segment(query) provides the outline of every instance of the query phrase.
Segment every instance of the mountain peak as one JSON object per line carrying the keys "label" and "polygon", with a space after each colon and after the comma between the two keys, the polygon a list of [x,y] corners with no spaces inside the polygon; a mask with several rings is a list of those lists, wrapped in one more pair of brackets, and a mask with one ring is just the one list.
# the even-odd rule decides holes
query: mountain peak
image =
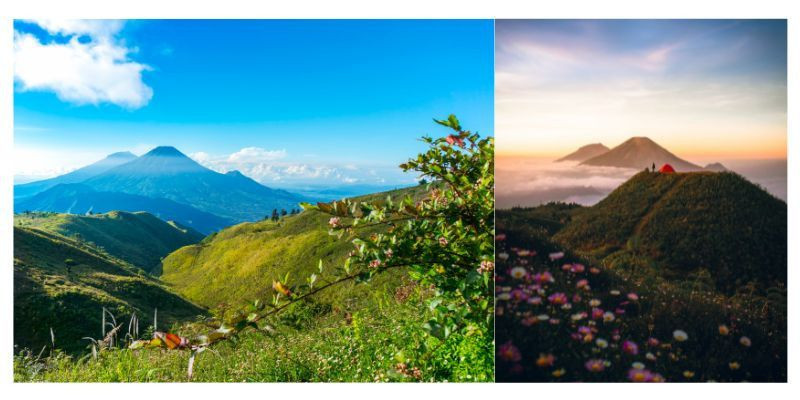
{"label": "mountain peak", "polygon": [[159,146],[146,153],[143,157],[149,156],[172,157],[186,157],[186,155],[181,152],[173,146]]}
{"label": "mountain peak", "polygon": [[582,146],[576,151],[565,156],[555,161],[557,162],[568,161],[575,161],[582,162],[586,160],[605,153],[610,149],[601,143],[594,143]]}
{"label": "mountain peak", "polygon": [[694,171],[702,170],[702,167],[698,166],[680,158],[673,154],[650,138],[642,136],[636,136],[629,139],[605,153],[583,161],[582,164],[586,165],[616,167],[641,169],[651,167],[654,163],[657,167],[665,164],[669,164],[679,172]]}
{"label": "mountain peak", "polygon": [[120,151],[122,152],[117,152],[109,154],[109,155],[105,157],[108,159],[132,159],[137,157],[134,154],[129,151]]}

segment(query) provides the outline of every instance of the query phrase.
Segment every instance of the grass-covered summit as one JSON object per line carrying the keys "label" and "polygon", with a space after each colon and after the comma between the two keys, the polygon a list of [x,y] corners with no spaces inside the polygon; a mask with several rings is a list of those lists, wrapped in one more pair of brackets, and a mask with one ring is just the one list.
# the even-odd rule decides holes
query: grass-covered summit
{"label": "grass-covered summit", "polygon": [[711,274],[720,289],[728,292],[751,281],[768,286],[786,280],[787,248],[787,204],[735,173],[694,172],[665,174],[642,171],[620,186],[595,206],[582,209],[552,238],[558,243],[585,254],[602,257],[621,250],[649,259],[670,273],[683,274],[705,270]]}
{"label": "grass-covered summit", "polygon": [[46,212],[30,212],[15,215],[15,226],[39,229],[89,243],[109,254],[142,269],[147,272],[159,271],[161,259],[178,248],[199,242],[204,236],[192,228],[184,227],[174,221],[164,221],[146,212],[111,211],[103,214],[83,215],[50,213]]}

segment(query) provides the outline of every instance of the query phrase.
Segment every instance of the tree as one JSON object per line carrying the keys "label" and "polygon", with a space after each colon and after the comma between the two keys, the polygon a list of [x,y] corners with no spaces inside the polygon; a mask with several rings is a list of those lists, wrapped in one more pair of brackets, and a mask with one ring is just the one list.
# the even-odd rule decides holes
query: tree
{"label": "tree", "polygon": [[70,258],[68,258],[64,260],[64,265],[65,263],[67,273],[68,275],[71,274],[72,268],[72,267],[77,265],[77,262]]}
{"label": "tree", "polygon": [[278,221],[279,217],[278,211],[277,209],[273,209],[271,216],[271,220],[274,221]]}
{"label": "tree", "polygon": [[287,213],[286,209],[281,209],[280,214],[281,218],[282,217],[287,215]]}

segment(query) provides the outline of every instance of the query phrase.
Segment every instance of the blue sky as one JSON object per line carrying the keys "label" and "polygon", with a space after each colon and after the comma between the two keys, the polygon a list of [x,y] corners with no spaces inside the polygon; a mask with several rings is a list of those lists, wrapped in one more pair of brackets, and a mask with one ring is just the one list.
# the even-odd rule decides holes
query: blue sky
{"label": "blue sky", "polygon": [[456,113],[467,128],[491,135],[493,124],[493,21],[323,21],[248,21],[137,20],[131,21],[15,21],[15,152],[18,177],[54,175],[83,165],[114,151],[131,150],[139,154],[156,145],[172,145],[217,170],[239,169],[270,186],[287,187],[309,185],[335,186],[346,183],[390,185],[409,182],[413,177],[399,174],[396,165],[424,149],[417,138],[423,134],[445,134],[430,119]]}
{"label": "blue sky", "polygon": [[632,136],[647,136],[679,155],[692,159],[786,158],[787,41],[786,20],[500,20],[496,24],[496,120],[497,152],[501,155],[534,155],[554,157],[566,154],[585,144],[601,142],[612,148]]}

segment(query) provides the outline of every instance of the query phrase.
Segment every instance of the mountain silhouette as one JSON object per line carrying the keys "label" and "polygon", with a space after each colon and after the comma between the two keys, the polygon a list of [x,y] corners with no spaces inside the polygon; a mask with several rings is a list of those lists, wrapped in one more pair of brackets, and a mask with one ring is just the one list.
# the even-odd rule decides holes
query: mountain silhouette
{"label": "mountain silhouette", "polygon": [[101,192],[83,184],[61,184],[26,199],[15,201],[14,211],[18,213],[28,211],[44,211],[73,214],[102,213],[117,210],[133,212],[144,211],[154,215],[165,221],[176,221],[183,225],[190,227],[204,234],[208,234],[234,224],[235,221],[199,210],[189,205],[162,198],[154,198],[117,192]]}
{"label": "mountain silhouette", "polygon": [[555,161],[555,162],[572,161],[582,162],[589,159],[603,154],[611,150],[606,146],[601,143],[596,143],[587,145],[581,147],[577,150]]}
{"label": "mountain silhouette", "polygon": [[701,171],[703,168],[682,159],[676,156],[652,140],[646,137],[633,137],[619,145],[604,153],[581,162],[582,165],[603,166],[640,169],[649,168],[655,163],[657,169],[664,164],[670,164],[677,172],[696,171]]}
{"label": "mountain silhouette", "polygon": [[104,172],[112,168],[130,161],[137,157],[133,154],[126,151],[111,154],[101,160],[89,165],[75,170],[69,173],[52,178],[14,186],[14,199],[32,196],[43,191],[60,184],[78,183]]}

